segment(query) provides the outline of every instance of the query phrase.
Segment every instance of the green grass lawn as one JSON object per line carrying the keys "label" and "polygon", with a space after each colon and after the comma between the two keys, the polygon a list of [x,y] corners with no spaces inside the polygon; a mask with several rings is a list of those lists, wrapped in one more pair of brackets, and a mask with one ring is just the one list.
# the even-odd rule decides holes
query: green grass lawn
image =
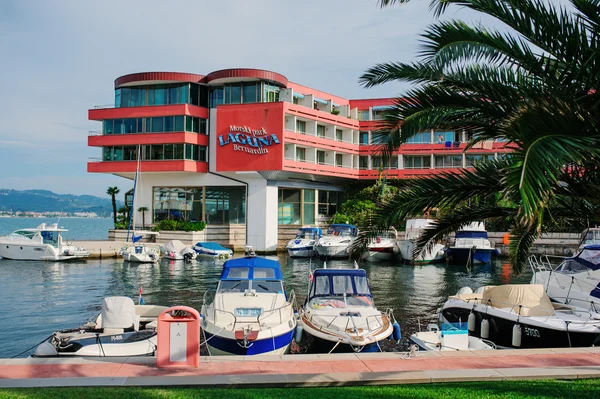
{"label": "green grass lawn", "polygon": [[140,388],[136,387],[120,388],[52,388],[8,389],[0,390],[0,398],[66,398],[89,399],[182,399],[187,398],[210,399],[230,399],[241,398],[245,399],[296,398],[340,399],[387,398],[391,399],[446,398],[501,398],[505,399],[528,398],[566,398],[575,399],[600,398],[600,380],[540,380],[538,381],[511,381],[433,384],[420,385],[376,386],[307,388],[222,389],[196,388]]}

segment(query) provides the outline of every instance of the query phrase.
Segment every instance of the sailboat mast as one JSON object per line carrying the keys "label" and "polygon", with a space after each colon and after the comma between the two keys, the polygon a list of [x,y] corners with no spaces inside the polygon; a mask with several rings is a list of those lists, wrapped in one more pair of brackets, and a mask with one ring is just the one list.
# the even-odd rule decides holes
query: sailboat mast
{"label": "sailboat mast", "polygon": [[136,191],[138,178],[138,174],[140,169],[141,157],[141,145],[138,145],[137,150],[137,156],[136,173],[134,178],[134,182],[132,200],[132,208],[130,211],[130,217],[126,241],[127,242],[129,241],[129,237],[130,231],[133,227],[132,238],[133,243],[133,237],[135,234],[135,215],[136,207],[135,209]]}

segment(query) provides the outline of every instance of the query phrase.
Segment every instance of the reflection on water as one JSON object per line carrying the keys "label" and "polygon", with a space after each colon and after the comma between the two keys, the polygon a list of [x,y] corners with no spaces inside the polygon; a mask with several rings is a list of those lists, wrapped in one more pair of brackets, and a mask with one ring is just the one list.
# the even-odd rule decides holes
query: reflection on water
{"label": "reflection on water", "polygon": [[[114,260],[90,260],[78,263],[31,262],[0,260],[0,300],[3,316],[0,325],[0,357],[12,356],[36,344],[56,330],[76,327],[100,311],[102,299],[107,296],[122,295],[137,299],[139,288],[143,288],[144,298],[147,304],[174,305],[186,305],[200,310],[204,292],[215,287],[224,261],[205,260],[189,263],[181,261],[162,260],[157,264],[137,264]],[[392,308],[405,336],[417,330],[419,318],[423,323],[434,317],[437,310],[449,296],[465,285],[475,288],[483,285],[530,282],[530,271],[519,277],[512,277],[509,264],[500,262],[467,270],[464,266],[438,265],[409,266],[392,262],[386,263],[361,264],[368,274],[377,307],[382,310]],[[295,290],[300,305],[306,297],[309,269],[323,266],[321,260],[291,259],[284,253],[275,258],[282,264],[287,290]],[[334,260],[326,262],[328,268],[353,267],[350,261]]]}

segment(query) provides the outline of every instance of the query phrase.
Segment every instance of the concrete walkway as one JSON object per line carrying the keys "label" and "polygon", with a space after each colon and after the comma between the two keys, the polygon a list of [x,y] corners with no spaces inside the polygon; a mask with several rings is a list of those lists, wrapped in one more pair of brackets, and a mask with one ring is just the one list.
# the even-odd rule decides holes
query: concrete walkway
{"label": "concrete walkway", "polygon": [[187,369],[176,368],[166,369],[156,369],[154,357],[136,358],[7,359],[0,361],[0,388],[17,387],[80,386],[188,386],[239,387],[360,385],[474,381],[493,381],[523,379],[559,379],[600,378],[600,348],[566,348],[562,349],[444,352],[420,352],[410,359],[406,353],[398,353],[295,355],[252,357],[202,357],[199,368]]}

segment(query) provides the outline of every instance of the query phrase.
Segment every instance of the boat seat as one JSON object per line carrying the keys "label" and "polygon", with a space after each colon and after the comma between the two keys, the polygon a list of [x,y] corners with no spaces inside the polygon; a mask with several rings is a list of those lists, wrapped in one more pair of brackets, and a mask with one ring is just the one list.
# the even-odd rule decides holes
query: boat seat
{"label": "boat seat", "polygon": [[103,330],[104,335],[105,334],[113,335],[118,334],[122,334],[124,333],[124,329],[112,328],[107,328]]}
{"label": "boat seat", "polygon": [[[96,320],[95,327],[96,331],[102,329],[104,333],[108,330],[116,330],[114,329],[104,329],[102,323],[102,314],[99,314]],[[136,314],[136,319],[134,323],[132,328],[134,331],[138,331],[139,329],[140,320],[140,316]],[[124,329],[120,329],[122,334]]]}
{"label": "boat seat", "polygon": [[140,318],[141,321],[151,321],[157,318],[168,308],[164,306],[152,305],[136,305],[135,310],[136,315]]}

